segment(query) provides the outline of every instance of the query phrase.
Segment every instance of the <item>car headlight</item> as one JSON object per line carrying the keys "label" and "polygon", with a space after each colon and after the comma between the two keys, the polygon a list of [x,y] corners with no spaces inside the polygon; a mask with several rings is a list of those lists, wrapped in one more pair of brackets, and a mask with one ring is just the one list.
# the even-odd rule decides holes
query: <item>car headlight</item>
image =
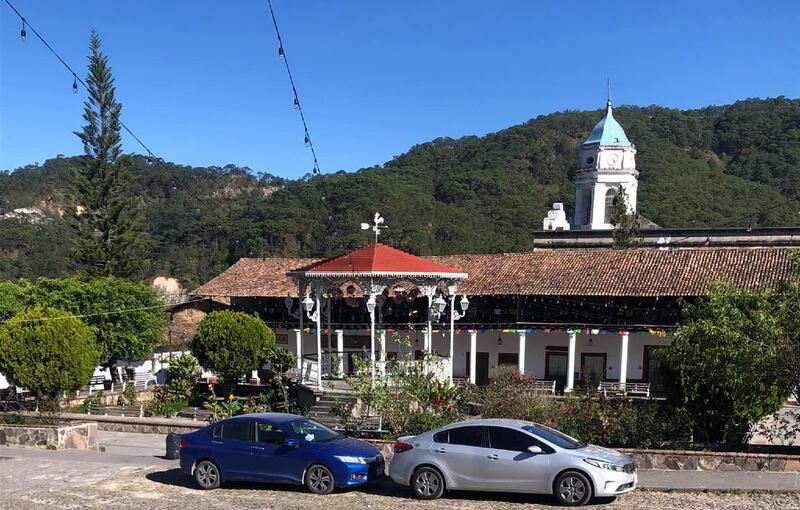
{"label": "car headlight", "polygon": [[583,461],[598,468],[619,472],[624,472],[624,466],[620,465],[612,464],[599,459],[587,458]]}
{"label": "car headlight", "polygon": [[366,461],[364,457],[352,456],[335,456],[335,458],[345,463],[352,464],[366,464]]}

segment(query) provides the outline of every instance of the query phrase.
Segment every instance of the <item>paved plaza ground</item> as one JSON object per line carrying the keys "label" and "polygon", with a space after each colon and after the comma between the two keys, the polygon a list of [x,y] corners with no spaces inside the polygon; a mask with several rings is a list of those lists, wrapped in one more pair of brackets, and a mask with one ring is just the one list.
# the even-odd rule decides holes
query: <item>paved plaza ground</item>
{"label": "paved plaza ground", "polygon": [[[537,496],[467,493],[456,493],[438,501],[422,502],[410,498],[408,492],[388,481],[357,490],[338,492],[330,496],[314,496],[300,487],[236,483],[214,491],[199,491],[177,468],[177,462],[160,458],[164,449],[164,435],[111,433],[102,432],[100,439],[107,452],[51,451],[0,448],[0,509],[167,509],[266,508],[280,510],[315,508],[351,510],[366,508],[399,510],[410,509],[528,509],[553,508],[551,498]],[[648,488],[608,503],[602,508],[617,509],[755,509],[800,508],[800,475],[793,473],[736,473],[641,471],[641,486]],[[794,492],[753,492],[740,490],[745,489],[780,489]],[[734,492],[701,492],[708,487]],[[680,487],[691,492],[656,489]]]}

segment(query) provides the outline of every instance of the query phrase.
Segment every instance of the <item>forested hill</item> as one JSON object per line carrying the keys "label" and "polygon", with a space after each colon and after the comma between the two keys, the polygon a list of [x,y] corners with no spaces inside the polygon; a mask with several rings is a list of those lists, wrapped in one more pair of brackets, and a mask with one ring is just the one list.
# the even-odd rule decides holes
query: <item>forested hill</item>
{"label": "forested hill", "polygon": [[[152,265],[148,275],[178,276],[188,288],[200,284],[244,256],[328,256],[369,241],[371,234],[357,228],[377,210],[383,214],[389,227],[382,235],[382,241],[422,255],[527,250],[551,202],[564,202],[571,217],[576,149],[602,115],[602,111],[552,113],[483,137],[442,138],[417,146],[381,166],[291,181],[232,166],[197,168],[134,157],[135,193],[141,197],[152,236]],[[759,213],[737,225],[797,225],[800,220],[797,201],[760,213],[800,193],[800,99],[743,100],[732,105],[684,111],[655,107],[616,107],[615,115],[638,150],[637,166],[640,171],[639,212],[660,225],[669,227],[720,226],[752,213]],[[71,158],[58,158],[0,175],[0,241],[0,279],[57,275],[70,271],[66,256],[71,230],[60,215],[67,203]],[[12,212],[17,208],[34,208],[45,216]]]}

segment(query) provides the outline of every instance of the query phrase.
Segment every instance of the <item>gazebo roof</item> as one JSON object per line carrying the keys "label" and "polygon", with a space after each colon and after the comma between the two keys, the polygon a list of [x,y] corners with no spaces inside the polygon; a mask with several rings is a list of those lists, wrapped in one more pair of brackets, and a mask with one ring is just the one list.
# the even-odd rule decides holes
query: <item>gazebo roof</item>
{"label": "gazebo roof", "polygon": [[380,243],[374,243],[356,249],[339,256],[314,263],[294,270],[289,273],[291,276],[314,277],[379,276],[384,277],[427,277],[457,279],[467,279],[467,274],[451,267],[435,261],[407,253]]}

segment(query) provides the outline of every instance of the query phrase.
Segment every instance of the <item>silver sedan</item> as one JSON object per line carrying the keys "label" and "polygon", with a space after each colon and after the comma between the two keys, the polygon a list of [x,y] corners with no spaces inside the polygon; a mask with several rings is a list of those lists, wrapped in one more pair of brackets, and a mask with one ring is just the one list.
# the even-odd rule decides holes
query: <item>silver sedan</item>
{"label": "silver sedan", "polygon": [[394,445],[394,455],[389,466],[389,474],[396,483],[410,487],[416,497],[423,499],[436,499],[447,490],[494,491],[551,494],[563,505],[576,506],[586,504],[593,497],[613,497],[633,491],[637,483],[636,468],[631,458],[617,451],[583,443],[546,426],[526,421],[485,419],[466,421],[450,425],[412,437],[400,438]]}

